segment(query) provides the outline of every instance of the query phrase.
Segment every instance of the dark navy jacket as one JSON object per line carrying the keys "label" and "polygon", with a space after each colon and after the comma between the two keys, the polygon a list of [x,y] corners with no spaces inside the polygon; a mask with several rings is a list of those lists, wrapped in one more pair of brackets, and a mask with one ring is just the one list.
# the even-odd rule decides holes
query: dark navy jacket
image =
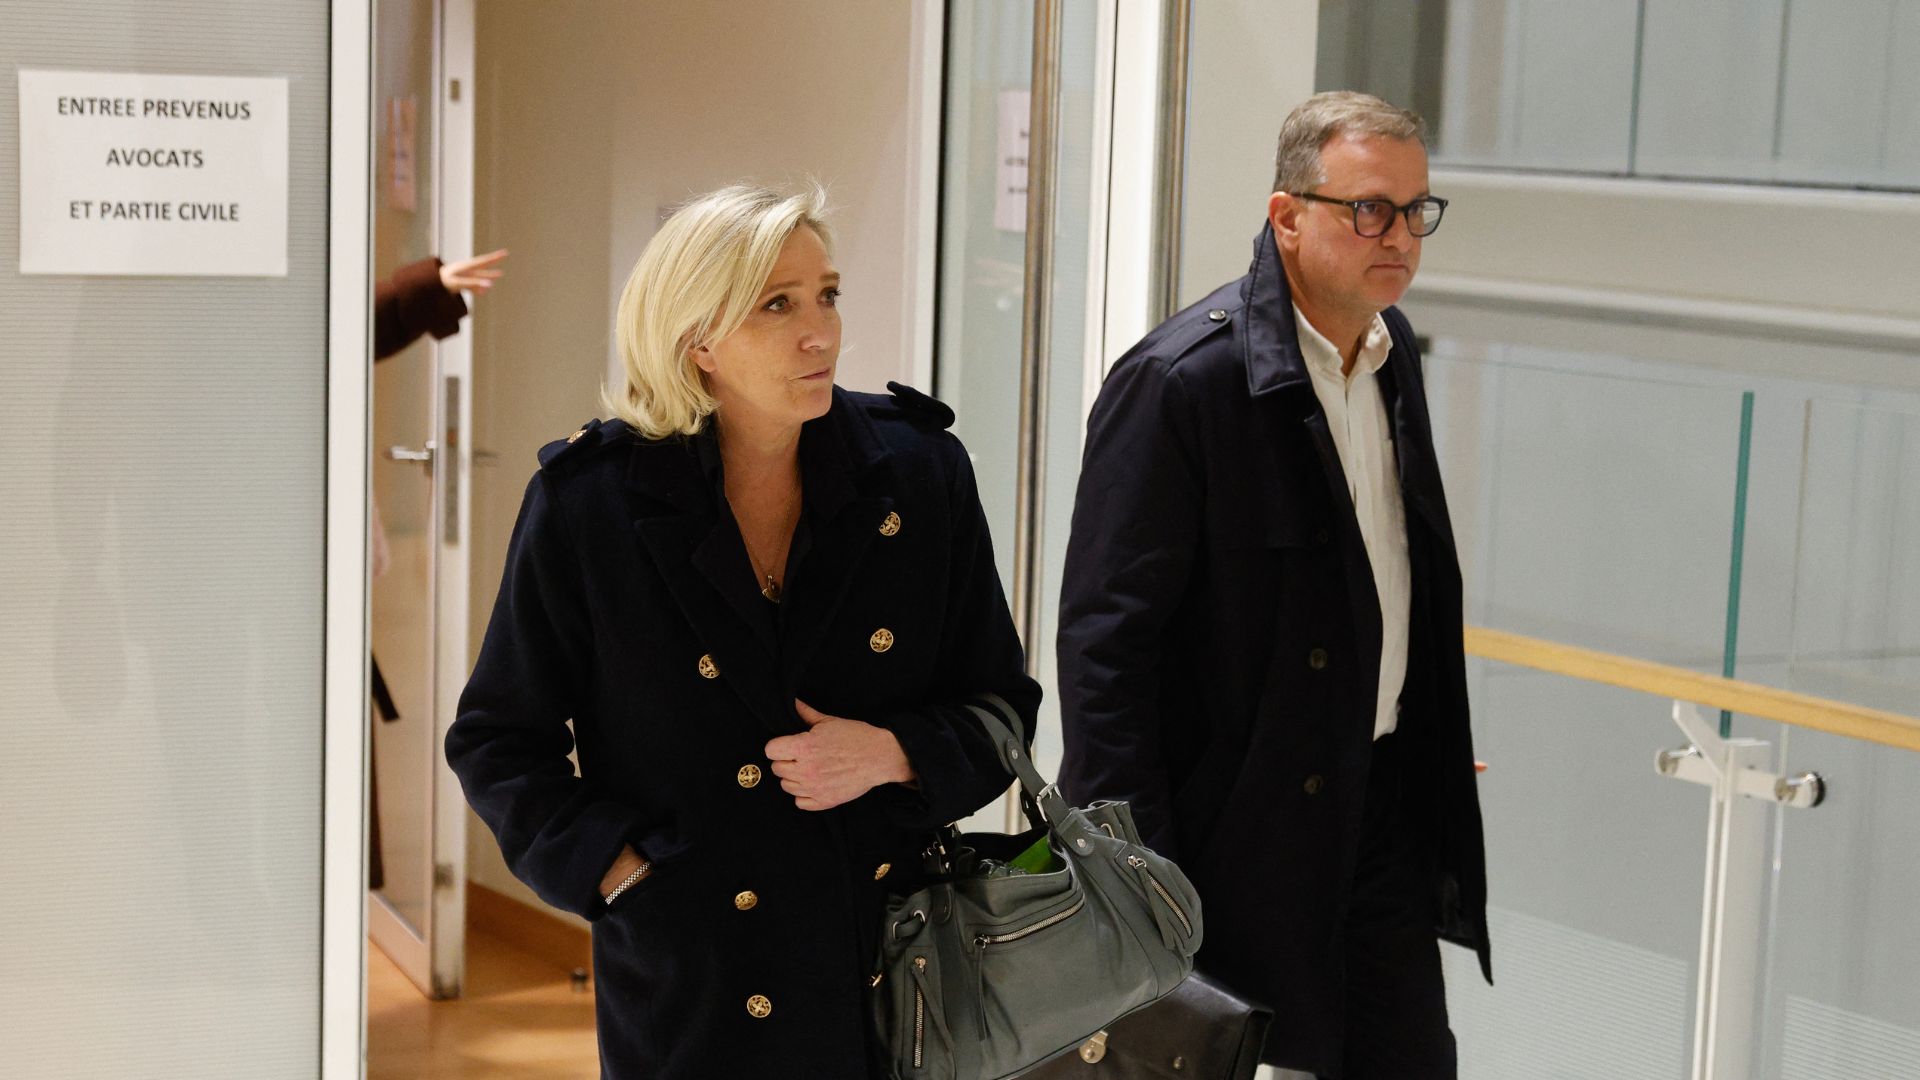
{"label": "dark navy jacket", "polygon": [[[911,886],[930,828],[966,815],[1003,792],[1010,779],[962,703],[972,694],[998,692],[1031,724],[1039,702],[1002,595],[968,457],[946,428],[952,412],[917,392],[896,387],[895,398],[835,391],[830,413],[804,426],[800,446],[804,507],[778,608],[763,599],[724,496],[712,426],[695,438],[643,441],[621,423],[592,423],[571,441],[549,445],[524,498],[495,611],[446,745],[449,762],[516,874],[551,904],[592,920],[603,1075],[621,1080],[760,1076],[842,1078],[864,1076],[869,1056],[866,1002],[885,890]],[[805,729],[790,704],[796,696],[827,713],[875,723],[896,733],[920,778],[917,790],[890,784],[830,812],[800,811],[772,773],[762,747],[771,738]],[[608,908],[598,886],[623,843],[632,843],[656,869]],[[578,746],[579,776],[566,758]]]}
{"label": "dark navy jacket", "polygon": [[[1382,631],[1371,571],[1339,458],[1301,353],[1288,288],[1269,226],[1256,243],[1250,274],[1168,319],[1115,364],[1092,411],[1064,575],[1057,651],[1066,748],[1060,786],[1077,805],[1098,797],[1127,800],[1148,844],[1178,860],[1202,893],[1208,931],[1199,966],[1276,1010],[1266,1060],[1328,1075],[1340,1068],[1342,981],[1340,937],[1354,868],[1371,755]],[[1431,435],[1418,352],[1402,314],[1388,309],[1394,345],[1380,376],[1403,486],[1414,586],[1409,668],[1398,729],[1434,830],[1436,923],[1446,936],[1476,947],[1488,972],[1484,857],[1464,671],[1461,580]]]}

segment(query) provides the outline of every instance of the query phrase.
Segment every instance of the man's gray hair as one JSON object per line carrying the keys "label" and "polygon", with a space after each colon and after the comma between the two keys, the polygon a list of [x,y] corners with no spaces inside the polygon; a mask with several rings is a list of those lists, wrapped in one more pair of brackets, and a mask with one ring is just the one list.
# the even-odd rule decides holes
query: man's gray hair
{"label": "man's gray hair", "polygon": [[1274,190],[1292,193],[1306,192],[1325,182],[1319,153],[1327,142],[1342,134],[1371,135],[1426,143],[1426,124],[1418,114],[1391,104],[1375,96],[1351,91],[1332,91],[1315,94],[1293,110],[1284,121],[1278,141]]}

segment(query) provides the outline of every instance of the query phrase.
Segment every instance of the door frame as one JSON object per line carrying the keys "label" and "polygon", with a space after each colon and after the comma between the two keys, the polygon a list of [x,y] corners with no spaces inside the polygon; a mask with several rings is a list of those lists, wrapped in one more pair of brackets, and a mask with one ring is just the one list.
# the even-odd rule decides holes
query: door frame
{"label": "door frame", "polygon": [[[435,681],[434,746],[440,748],[455,717],[469,671],[470,559],[471,554],[473,326],[438,343],[437,437],[441,451],[436,460],[436,481],[442,527],[435,568]],[[439,250],[463,256],[474,253],[474,135],[476,0],[440,0],[439,91],[434,112],[439,140],[436,213]],[[435,881],[431,904],[429,950],[434,997],[458,997],[464,979],[467,801],[443,753],[435,752],[432,790]],[[444,535],[450,512],[454,538]]]}
{"label": "door frame", "polygon": [[369,664],[368,501],[370,491],[371,277],[372,0],[335,0],[331,8],[326,521],[324,595],[324,725],[322,801],[319,1064],[321,1080],[357,1080],[363,1073],[365,1022]]}
{"label": "door frame", "polygon": [[[443,745],[467,677],[471,511],[472,342],[470,333],[458,333],[430,344],[433,356],[432,431],[434,454],[429,466],[433,480],[432,660],[431,774],[426,779],[431,807],[424,825],[429,829],[433,871],[424,927],[413,928],[379,895],[368,892],[368,933],[375,943],[424,993],[436,1000],[459,997],[464,977],[466,802],[456,779],[438,747]],[[434,251],[460,258],[473,252],[473,135],[475,0],[437,0],[434,6],[430,162]]]}

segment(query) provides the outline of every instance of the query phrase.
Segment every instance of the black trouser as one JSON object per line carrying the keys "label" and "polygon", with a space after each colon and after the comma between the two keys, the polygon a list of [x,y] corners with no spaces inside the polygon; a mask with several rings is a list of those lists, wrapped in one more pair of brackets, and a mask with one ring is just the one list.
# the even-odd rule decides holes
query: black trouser
{"label": "black trouser", "polygon": [[1408,748],[1404,735],[1395,733],[1375,741],[1361,843],[1345,931],[1346,992],[1344,1065],[1338,1080],[1456,1080],[1456,1044],[1448,1026],[1445,993],[1435,928],[1432,837],[1426,820],[1430,811],[1407,793],[1417,789],[1404,758]]}

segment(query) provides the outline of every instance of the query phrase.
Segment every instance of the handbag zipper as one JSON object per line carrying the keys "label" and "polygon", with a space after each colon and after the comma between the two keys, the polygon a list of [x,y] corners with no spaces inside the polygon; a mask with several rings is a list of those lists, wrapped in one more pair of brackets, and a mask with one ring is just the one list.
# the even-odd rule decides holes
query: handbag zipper
{"label": "handbag zipper", "polygon": [[[925,997],[922,989],[917,980],[914,991],[914,1022],[912,1052],[912,1067],[917,1070],[923,1067],[924,1055]],[[915,957],[914,966],[917,972],[924,973],[927,965],[926,957]]]}
{"label": "handbag zipper", "polygon": [[1004,944],[1019,940],[1052,926],[1078,913],[1085,906],[1085,896],[1080,896],[1067,908],[1035,923],[1017,930],[995,935],[979,934],[974,939],[976,950],[984,949],[986,946]]}
{"label": "handbag zipper", "polygon": [[1150,886],[1176,915],[1180,921],[1188,937],[1192,936],[1192,925],[1188,916],[1169,892],[1147,868],[1147,861],[1138,854],[1129,854],[1126,859],[1129,865],[1142,873]]}

